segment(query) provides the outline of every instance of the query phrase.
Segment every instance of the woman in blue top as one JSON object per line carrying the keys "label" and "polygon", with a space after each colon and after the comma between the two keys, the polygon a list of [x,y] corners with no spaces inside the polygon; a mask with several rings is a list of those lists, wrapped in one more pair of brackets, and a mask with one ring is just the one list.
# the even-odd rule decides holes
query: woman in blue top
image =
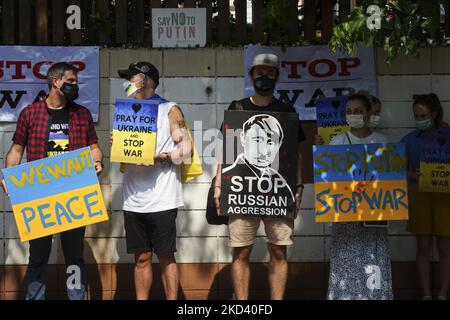
{"label": "woman in blue top", "polygon": [[419,192],[418,181],[420,174],[420,156],[427,137],[442,137],[450,139],[450,128],[443,120],[443,108],[436,94],[431,94],[414,96],[413,110],[417,128],[402,138],[401,142],[405,143],[408,157],[408,178],[409,218],[407,230],[415,234],[417,238],[417,267],[424,300],[431,300],[430,257],[432,250],[433,236],[437,236],[437,244],[440,261],[440,290],[438,296],[438,300],[446,300],[450,281],[450,197],[449,193]]}

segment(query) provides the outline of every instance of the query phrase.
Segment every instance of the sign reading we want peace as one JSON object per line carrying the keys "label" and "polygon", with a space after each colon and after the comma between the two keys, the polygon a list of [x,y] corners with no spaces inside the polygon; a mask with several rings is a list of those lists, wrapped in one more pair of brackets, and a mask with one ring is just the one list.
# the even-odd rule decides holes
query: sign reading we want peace
{"label": "sign reading we want peace", "polygon": [[27,163],[2,170],[8,191],[20,237],[22,242],[108,220],[108,217],[95,169],[89,146],[81,149]]}
{"label": "sign reading we want peace", "polygon": [[394,220],[408,220],[408,201],[406,175],[407,164],[406,159],[405,144],[385,143],[387,144],[366,144],[326,146],[313,146],[315,200],[316,222],[340,222]]}

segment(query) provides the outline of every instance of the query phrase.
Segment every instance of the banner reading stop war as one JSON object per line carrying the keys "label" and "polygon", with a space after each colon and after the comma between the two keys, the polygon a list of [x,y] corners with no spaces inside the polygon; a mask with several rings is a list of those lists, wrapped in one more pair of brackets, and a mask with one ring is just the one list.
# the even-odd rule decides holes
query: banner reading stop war
{"label": "banner reading stop war", "polygon": [[111,149],[111,162],[115,162],[150,165],[154,164],[154,159],[156,143],[158,112],[158,104],[149,100],[125,99],[116,99],[113,129],[113,143]]}
{"label": "banner reading stop war", "polygon": [[331,97],[349,95],[362,89],[377,97],[373,49],[360,46],[357,57],[352,57],[342,52],[332,53],[327,45],[296,47],[288,47],[284,52],[281,47],[259,46],[245,46],[244,55],[245,96],[251,96],[254,92],[253,86],[248,74],[254,56],[261,53],[274,53],[280,58],[280,74],[274,96],[294,105],[301,120],[316,120],[315,104],[316,100]]}
{"label": "banner reading stop war", "polygon": [[68,230],[108,220],[108,217],[97,176],[95,171],[93,159],[89,147],[27,163],[2,170],[7,187],[21,241],[27,241]]}
{"label": "banner reading stop war", "polygon": [[79,93],[79,97],[75,102],[86,107],[90,110],[94,121],[97,122],[99,114],[99,47],[58,47],[36,46],[0,46],[0,122],[16,122],[21,110],[30,104],[43,98],[48,92],[48,88],[46,76],[48,70],[51,65],[56,62],[69,62],[79,69],[78,77]]}
{"label": "banner reading stop war", "polygon": [[408,201],[406,175],[407,162],[406,161],[405,144],[385,143],[387,144],[367,144],[328,146],[313,146],[315,202],[316,222],[340,222],[394,220],[408,220]]}
{"label": "banner reading stop war", "polygon": [[450,132],[443,132],[432,136],[426,136],[424,135],[421,137],[423,146],[421,154],[419,184],[420,191],[425,192],[435,192],[450,193]]}

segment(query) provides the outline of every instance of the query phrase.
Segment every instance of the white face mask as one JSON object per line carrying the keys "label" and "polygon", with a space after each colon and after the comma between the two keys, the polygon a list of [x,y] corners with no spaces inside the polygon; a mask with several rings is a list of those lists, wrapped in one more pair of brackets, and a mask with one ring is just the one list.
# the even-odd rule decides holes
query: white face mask
{"label": "white face mask", "polygon": [[360,128],[364,127],[365,124],[363,115],[359,114],[357,115],[346,115],[346,121],[349,125],[350,127],[355,128]]}
{"label": "white face mask", "polygon": [[371,115],[369,119],[369,127],[375,128],[376,126],[377,128],[380,122],[381,117],[378,115]]}

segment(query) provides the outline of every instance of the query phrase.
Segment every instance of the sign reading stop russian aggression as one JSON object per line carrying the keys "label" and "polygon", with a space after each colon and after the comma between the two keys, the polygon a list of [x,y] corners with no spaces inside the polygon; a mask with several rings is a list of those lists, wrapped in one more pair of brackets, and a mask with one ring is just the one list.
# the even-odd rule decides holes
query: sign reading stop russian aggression
{"label": "sign reading stop russian aggression", "polygon": [[197,46],[204,47],[206,43],[206,8],[160,8],[156,9],[152,9],[152,44],[153,48],[160,47],[172,48],[177,47],[195,47]]}
{"label": "sign reading stop russian aggression", "polygon": [[8,191],[20,237],[22,242],[108,220],[108,216],[95,170],[94,163],[89,147],[77,150],[8,168],[2,170]]}
{"label": "sign reading stop russian aggression", "polygon": [[407,162],[406,161],[405,144],[385,143],[387,144],[365,144],[330,146],[313,146],[314,174],[315,202],[316,222],[342,222],[392,220],[408,220],[408,201],[406,175]]}
{"label": "sign reading stop russian aggression", "polygon": [[419,184],[420,191],[429,192],[435,192],[450,193],[450,133],[442,133],[434,136],[425,136],[421,137],[423,140],[423,145],[421,154]]}
{"label": "sign reading stop russian aggression", "polygon": [[350,129],[346,121],[346,98],[342,96],[340,97],[326,98],[317,101],[316,106],[316,114],[317,121],[318,133],[323,139],[325,145],[328,145],[332,138],[337,135],[345,133]]}
{"label": "sign reading stop russian aggression", "polygon": [[278,55],[280,62],[280,72],[275,91],[275,97],[294,105],[301,120],[316,120],[316,101],[323,98],[349,95],[361,90],[367,90],[371,95],[377,96],[373,48],[361,45],[358,50],[358,55],[354,57],[339,51],[334,53],[325,45],[294,47],[287,48],[264,46],[250,45],[244,47],[244,60],[245,96],[250,96],[254,94],[253,84],[248,74],[254,56],[261,53],[272,53]]}
{"label": "sign reading stop russian aggression", "polygon": [[99,47],[95,46],[91,47],[78,46],[71,49],[64,47],[40,46],[0,46],[0,122],[16,122],[22,109],[28,105],[41,100],[48,94],[48,86],[46,77],[48,70],[52,64],[63,61],[70,63],[79,70],[78,75],[79,97],[75,102],[88,108],[92,115],[94,123],[98,121],[99,111]]}
{"label": "sign reading stop russian aggression", "polygon": [[154,164],[154,159],[156,143],[157,125],[158,109],[158,105],[148,100],[124,99],[117,99],[115,106],[113,133],[113,142],[111,152],[111,162],[115,162],[150,165]]}
{"label": "sign reading stop russian aggression", "polygon": [[297,175],[297,146],[298,118],[296,113],[286,113],[239,111],[225,111],[224,118],[224,135],[223,154],[221,215],[230,216],[293,217],[295,209],[295,190]]}

